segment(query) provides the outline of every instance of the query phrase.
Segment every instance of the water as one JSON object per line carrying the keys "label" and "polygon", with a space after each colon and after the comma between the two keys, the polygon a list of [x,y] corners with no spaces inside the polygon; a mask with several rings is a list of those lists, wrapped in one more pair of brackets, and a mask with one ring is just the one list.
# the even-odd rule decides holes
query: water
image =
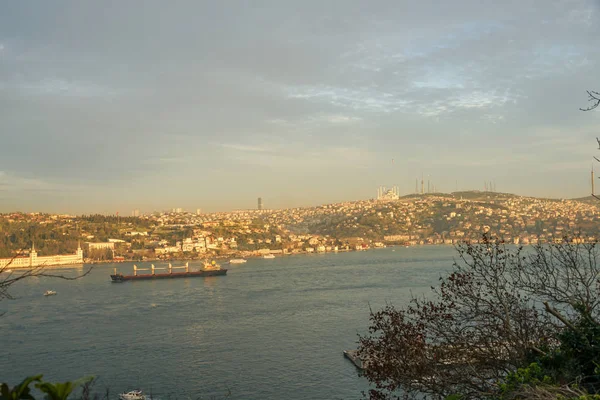
{"label": "water", "polygon": [[[388,303],[401,306],[414,294],[425,292],[438,281],[440,274],[449,269],[456,254],[452,247],[405,247],[346,253],[280,257],[270,260],[250,258],[246,264],[229,266],[228,276],[221,277],[111,283],[109,277],[113,267],[127,273],[132,272],[132,263],[96,266],[90,275],[75,281],[35,278],[19,282],[10,289],[17,300],[0,302],[0,347],[4,353],[0,360],[0,382],[17,383],[26,376],[41,373],[50,381],[71,380],[93,374],[98,378],[96,391],[109,387],[112,400],[119,392],[139,388],[159,398],[228,399],[359,399],[369,384],[342,355],[342,350],[356,348],[357,333],[367,333],[369,308],[378,309]],[[47,289],[57,290],[57,296],[43,297]],[[63,269],[61,273],[73,275],[77,269]]]}

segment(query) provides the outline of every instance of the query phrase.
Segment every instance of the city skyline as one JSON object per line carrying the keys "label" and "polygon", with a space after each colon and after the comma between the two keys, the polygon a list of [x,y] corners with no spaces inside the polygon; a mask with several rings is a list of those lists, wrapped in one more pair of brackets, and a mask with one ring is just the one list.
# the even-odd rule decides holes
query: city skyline
{"label": "city skyline", "polygon": [[92,4],[62,1],[39,4],[6,3],[0,6],[0,212],[25,211],[114,214],[181,207],[188,210],[223,211],[256,207],[259,196],[268,208],[289,208],[374,198],[376,188],[387,183],[399,186],[401,195],[414,193],[415,179],[430,178],[436,191],[483,190],[488,183],[502,192],[534,197],[575,198],[590,195],[589,173],[600,132],[600,111],[580,112],[587,104],[586,90],[599,90],[597,38],[600,31],[600,4],[593,0],[509,2],[487,4],[464,0],[451,3],[379,1],[369,2],[345,1],[291,3],[270,1],[206,3],[186,2],[170,8],[160,2],[146,1],[142,10],[134,4],[115,2]]}
{"label": "city skyline", "polygon": [[126,217],[145,217],[155,214],[180,214],[195,215],[240,214],[257,212],[261,214],[300,209],[313,209],[325,206],[338,206],[346,204],[358,204],[366,202],[382,202],[387,203],[399,199],[401,204],[406,201],[410,202],[416,199],[427,201],[433,199],[454,199],[462,200],[464,194],[468,198],[473,195],[481,194],[507,196],[523,200],[546,201],[562,203],[562,200],[580,201],[591,200],[591,195],[575,198],[565,198],[537,197],[497,191],[493,186],[493,182],[483,182],[484,190],[472,189],[449,192],[440,192],[432,190],[433,184],[429,190],[423,188],[407,193],[400,193],[398,186],[389,187],[383,186],[378,187],[375,195],[367,198],[359,199],[346,199],[329,203],[320,203],[274,208],[265,208],[261,198],[260,207],[243,207],[228,209],[223,208],[211,210],[205,210],[201,208],[195,208],[194,204],[190,208],[182,207],[170,207],[155,209],[110,210],[106,212],[93,211],[89,212],[75,213],[66,211],[62,212],[53,212],[46,210],[16,210],[0,211],[0,214],[8,215],[18,213],[37,215],[41,214],[71,216],[81,216],[97,214],[109,216]]}

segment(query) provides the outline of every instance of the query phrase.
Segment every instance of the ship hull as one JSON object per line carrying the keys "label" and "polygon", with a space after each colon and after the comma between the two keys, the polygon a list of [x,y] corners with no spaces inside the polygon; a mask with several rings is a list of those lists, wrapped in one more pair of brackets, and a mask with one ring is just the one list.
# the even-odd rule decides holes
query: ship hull
{"label": "ship hull", "polygon": [[135,281],[142,280],[167,279],[181,278],[202,277],[221,276],[226,274],[228,269],[220,269],[216,270],[208,270],[189,272],[179,272],[156,274],[125,275],[119,274],[111,274],[110,277],[113,282]]}

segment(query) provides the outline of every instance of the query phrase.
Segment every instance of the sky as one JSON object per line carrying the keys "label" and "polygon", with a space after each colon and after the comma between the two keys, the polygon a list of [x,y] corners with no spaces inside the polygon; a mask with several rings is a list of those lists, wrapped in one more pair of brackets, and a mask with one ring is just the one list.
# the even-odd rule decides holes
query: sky
{"label": "sky", "polygon": [[135,209],[145,212],[177,208],[209,212],[255,208],[260,196],[266,208],[285,208],[375,198],[378,186],[399,186],[401,194],[411,194],[421,176],[439,191],[483,190],[485,182],[494,182],[497,191],[537,197],[574,198],[589,195],[593,156],[600,156],[595,137],[600,135],[600,109],[583,113],[579,108],[588,106],[586,90],[600,90],[600,0],[504,1],[469,0],[439,1],[362,0],[244,1],[51,1],[0,1],[0,212],[23,211],[129,214]]}

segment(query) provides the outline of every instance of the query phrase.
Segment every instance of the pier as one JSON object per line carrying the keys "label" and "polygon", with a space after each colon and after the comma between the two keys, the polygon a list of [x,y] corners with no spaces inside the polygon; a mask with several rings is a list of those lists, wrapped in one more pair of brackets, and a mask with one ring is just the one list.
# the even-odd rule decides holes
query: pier
{"label": "pier", "polygon": [[358,369],[363,370],[365,369],[365,364],[358,354],[358,350],[343,350],[343,355],[353,363]]}

